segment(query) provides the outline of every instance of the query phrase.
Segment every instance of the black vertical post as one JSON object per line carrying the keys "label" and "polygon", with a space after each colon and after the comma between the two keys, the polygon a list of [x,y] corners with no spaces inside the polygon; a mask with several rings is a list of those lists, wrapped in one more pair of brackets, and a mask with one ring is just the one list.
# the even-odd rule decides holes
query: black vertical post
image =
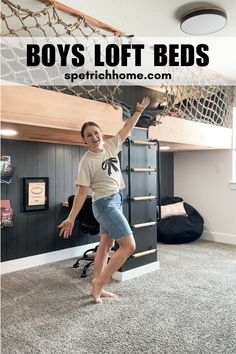
{"label": "black vertical post", "polygon": [[131,155],[131,141],[128,137],[126,140],[126,142],[128,149],[128,163],[127,167],[128,181],[128,197],[127,195],[128,203],[128,219],[130,226],[131,224],[131,194],[132,196],[131,189]]}
{"label": "black vertical post", "polygon": [[157,197],[158,205],[158,222],[161,218],[161,182],[160,178],[161,174],[160,167],[160,145],[158,140],[156,140],[157,146],[157,151],[156,155],[157,161],[156,160],[157,172],[157,185],[158,199]]}
{"label": "black vertical post", "polygon": [[157,145],[156,152],[156,159],[157,177],[157,196],[158,214],[158,222],[161,218],[161,184],[160,175],[161,177],[160,168],[160,145],[158,140],[157,139],[153,140],[155,141]]}

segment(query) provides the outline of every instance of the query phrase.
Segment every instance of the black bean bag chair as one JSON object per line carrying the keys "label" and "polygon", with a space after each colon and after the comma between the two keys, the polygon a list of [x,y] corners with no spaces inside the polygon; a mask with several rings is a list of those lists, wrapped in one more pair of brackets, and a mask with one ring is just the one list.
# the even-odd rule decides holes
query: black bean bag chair
{"label": "black bean bag chair", "polygon": [[[76,219],[78,219],[79,225],[80,230],[84,233],[88,233],[92,235],[97,235],[99,232],[99,224],[95,218],[93,214],[92,207],[92,197],[88,195],[83,206],[77,216]],[[69,209],[71,209],[73,204],[74,196],[75,195],[70,195],[72,196],[68,197],[68,201]]]}
{"label": "black bean bag chair", "polygon": [[[172,216],[168,218],[160,220],[157,225],[157,240],[160,242],[170,244],[178,244],[191,242],[195,240],[200,237],[203,231],[204,220],[197,210],[186,202],[183,203],[187,216],[177,215],[179,216]],[[165,205],[177,203],[184,200],[182,198],[176,197],[168,197],[162,199],[161,205]]]}

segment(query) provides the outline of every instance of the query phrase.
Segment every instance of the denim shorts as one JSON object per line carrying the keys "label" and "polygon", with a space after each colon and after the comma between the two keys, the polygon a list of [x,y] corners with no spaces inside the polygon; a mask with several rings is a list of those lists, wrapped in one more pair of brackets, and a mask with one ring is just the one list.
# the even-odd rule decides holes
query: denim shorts
{"label": "denim shorts", "polygon": [[93,212],[96,219],[100,225],[100,234],[105,233],[110,235],[113,239],[117,240],[125,236],[133,234],[128,222],[124,215],[122,211],[122,200],[121,193],[118,192],[110,196],[99,199],[92,204]]}

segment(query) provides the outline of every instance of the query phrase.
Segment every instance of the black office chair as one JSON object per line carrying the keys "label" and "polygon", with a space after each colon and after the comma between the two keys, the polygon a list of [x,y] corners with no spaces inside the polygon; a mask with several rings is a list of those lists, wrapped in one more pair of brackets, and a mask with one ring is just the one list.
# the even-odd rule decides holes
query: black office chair
{"label": "black office chair", "polygon": [[[83,205],[83,206],[77,216],[76,219],[78,219],[79,225],[80,230],[84,233],[88,233],[92,235],[97,235],[99,232],[99,224],[95,218],[93,214],[92,207],[92,198],[91,196],[87,196],[87,197]],[[71,209],[73,204],[74,196],[75,195],[72,195],[68,197],[68,204],[70,211]]]}
{"label": "black office chair", "polygon": [[87,271],[91,265],[92,266],[94,263],[94,261],[96,253],[98,246],[94,247],[96,248],[88,249],[88,250],[84,252],[83,256],[79,257],[76,261],[73,266],[73,268],[78,268],[80,265],[81,261],[85,261],[88,262],[83,268],[81,275],[81,278],[84,278],[88,276]]}

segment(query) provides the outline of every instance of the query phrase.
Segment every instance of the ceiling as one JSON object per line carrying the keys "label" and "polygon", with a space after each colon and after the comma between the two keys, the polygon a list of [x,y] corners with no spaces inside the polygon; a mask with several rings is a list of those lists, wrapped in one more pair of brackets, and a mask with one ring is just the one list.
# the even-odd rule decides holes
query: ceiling
{"label": "ceiling", "polygon": [[225,28],[211,36],[215,37],[236,36],[236,0],[231,0],[209,1],[208,2],[181,0],[150,0],[146,1],[140,0],[120,0],[116,1],[106,0],[99,0],[99,3],[92,0],[60,0],[65,4],[72,7],[115,27],[125,32],[126,34],[144,37],[150,37],[171,36],[178,37],[182,36],[191,37],[180,30],[179,19],[183,14],[192,9],[209,5],[214,5],[222,8],[227,12],[228,22]]}
{"label": "ceiling", "polygon": [[[200,1],[196,2],[185,0],[150,0],[146,1],[140,0],[121,0],[117,1],[105,0],[93,1],[95,0],[59,0],[59,2],[71,8],[79,11],[106,24],[118,29],[126,34],[135,36],[137,42],[141,41],[147,45],[153,46],[153,43],[157,43],[157,38],[166,37],[165,42],[171,44],[175,40],[179,43],[199,44],[204,42],[209,45],[209,54],[210,62],[207,68],[228,78],[224,82],[225,85],[235,85],[236,81],[236,72],[235,68],[236,56],[236,0],[221,0],[217,1],[211,0],[207,2]],[[181,31],[180,26],[180,19],[187,12],[194,9],[207,6],[220,7],[226,11],[227,17],[227,24],[223,29],[211,35],[195,36],[188,35]],[[51,2],[54,0],[14,0],[15,3],[20,5],[25,8],[31,9],[36,11],[42,8],[42,2]],[[70,17],[67,13],[63,12],[64,19],[70,21]],[[44,28],[46,32],[50,27]],[[52,36],[49,31],[48,36]],[[26,21],[30,21],[29,17]],[[34,25],[36,23],[32,20]]]}
{"label": "ceiling", "polygon": [[[192,36],[181,31],[180,26],[180,18],[187,12],[195,8],[204,7],[209,5],[219,7],[225,10],[227,14],[227,24],[222,30],[210,35],[200,36],[195,38],[208,39],[211,50],[210,62],[208,68],[227,77],[226,84],[233,80],[230,84],[235,86],[236,78],[236,72],[235,68],[236,56],[236,0],[230,0],[211,1],[205,2],[201,1],[175,0],[150,0],[146,1],[140,0],[121,0],[117,1],[101,0],[97,3],[93,0],[60,0],[66,5],[81,11],[84,13],[123,31],[128,35],[133,35],[137,37],[178,37],[187,38],[191,40]],[[230,56],[225,54],[230,52]],[[146,38],[147,44],[149,40]],[[217,37],[217,40],[212,39]]]}

